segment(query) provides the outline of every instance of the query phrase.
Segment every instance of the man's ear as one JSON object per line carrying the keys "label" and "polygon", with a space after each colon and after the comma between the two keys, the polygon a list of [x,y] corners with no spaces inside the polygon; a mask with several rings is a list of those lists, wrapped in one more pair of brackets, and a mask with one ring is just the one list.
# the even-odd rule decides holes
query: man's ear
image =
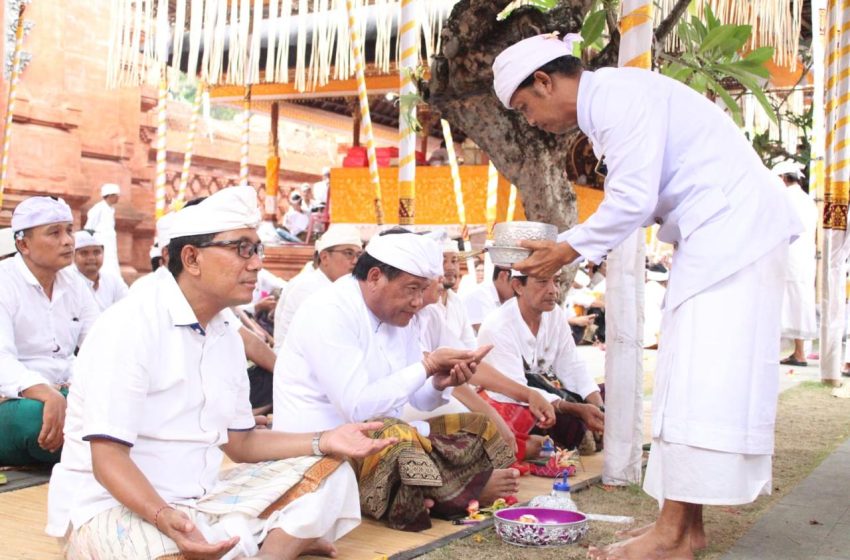
{"label": "man's ear", "polygon": [[366,280],[368,284],[372,285],[376,285],[380,280],[383,275],[382,271],[377,267],[371,267],[368,272]]}
{"label": "man's ear", "polygon": [[182,248],[180,256],[183,264],[183,268],[185,272],[193,276],[200,276],[200,267],[201,253],[198,248],[191,245],[187,245]]}
{"label": "man's ear", "polygon": [[533,89],[538,94],[551,94],[553,89],[553,84],[552,77],[548,74],[539,70],[533,73],[534,78]]}

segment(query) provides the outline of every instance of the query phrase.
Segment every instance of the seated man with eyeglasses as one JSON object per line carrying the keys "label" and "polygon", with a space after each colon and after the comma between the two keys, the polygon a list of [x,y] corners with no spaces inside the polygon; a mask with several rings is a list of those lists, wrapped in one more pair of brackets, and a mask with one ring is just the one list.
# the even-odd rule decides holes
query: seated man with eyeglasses
{"label": "seated man with eyeglasses", "polygon": [[[48,498],[48,534],[65,539],[64,558],[191,558],[252,557],[294,559],[303,554],[336,555],[332,542],[359,524],[359,498],[354,473],[344,458],[370,456],[396,440],[372,440],[362,433],[381,424],[348,424],[310,435],[256,430],[244,368],[244,347],[223,310],[250,300],[264,251],[255,230],[260,220],[255,191],[249,186],[224,188],[196,206],[178,211],[172,224],[168,266],[157,271],[152,282],[107,309],[94,324],[74,363],[76,379],[69,396],[62,461],[53,469]],[[245,463],[222,473],[223,451],[234,463]]]}
{"label": "seated man with eyeglasses", "polygon": [[296,276],[289,284],[277,306],[274,317],[275,351],[279,354],[295,313],[300,306],[310,295],[331,284],[341,277],[351,273],[357,260],[362,252],[362,243],[359,231],[354,225],[334,224],[328,230],[315,244],[314,267],[312,271]]}

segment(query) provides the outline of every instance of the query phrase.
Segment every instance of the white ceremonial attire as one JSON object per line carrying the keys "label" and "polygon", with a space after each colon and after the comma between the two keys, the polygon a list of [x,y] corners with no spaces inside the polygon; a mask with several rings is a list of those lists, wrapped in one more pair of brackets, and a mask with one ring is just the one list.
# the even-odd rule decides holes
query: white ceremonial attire
{"label": "white ceremonial attire", "polygon": [[53,288],[52,299],[48,299],[42,288],[19,254],[0,262],[0,361],[0,398],[18,398],[20,392],[39,384],[61,385],[71,382],[71,367],[75,359],[74,352],[82,343],[100,312],[88,288],[74,271],[66,268],[57,273]]}
{"label": "white ceremonial attire", "polygon": [[816,204],[802,189],[799,184],[784,187],[805,229],[789,247],[788,262],[782,313],[782,336],[786,338],[811,340],[818,338],[815,295],[816,259],[816,245],[815,236],[817,227],[818,213]]}
{"label": "white ceremonial attire", "polygon": [[309,296],[331,285],[331,281],[321,269],[314,269],[313,273],[301,275],[292,281],[287,290],[285,302],[278,302],[278,306],[281,310],[279,315],[276,308],[274,333],[275,335],[275,350],[277,354],[282,347],[288,331],[297,310]]}
{"label": "white ceremonial attire", "polygon": [[[543,313],[537,335],[533,335],[520,312],[517,298],[512,298],[485,319],[479,330],[478,343],[482,345],[491,344],[495,346],[483,360],[508,378],[522,385],[527,385],[524,363],[529,365],[532,371],[545,372],[551,369],[566,389],[578,394],[584,399],[600,389],[587,369],[585,362],[579,357],[563,308],[556,306],[553,311]],[[525,405],[499,393],[487,391],[491,399],[500,402]],[[559,400],[558,396],[541,389],[534,388],[550,402]]]}
{"label": "white ceremonial attire", "polygon": [[471,325],[480,325],[487,316],[493,311],[499,308],[501,302],[497,291],[495,285],[492,281],[485,281],[476,287],[464,296],[461,297],[466,309],[468,320]]}
{"label": "white ceremonial attire", "polygon": [[646,347],[658,344],[663,311],[663,303],[666,292],[666,288],[656,281],[646,281],[644,291],[644,336],[643,341],[644,347]]}
{"label": "white ceremonial attire", "polygon": [[[773,268],[772,254],[786,250],[789,241],[804,229],[773,174],[766,169],[741,131],[721,109],[681,83],[655,73],[633,68],[606,69],[581,73],[577,103],[578,125],[591,141],[595,155],[607,165],[604,199],[597,211],[583,223],[561,234],[558,240],[568,242],[581,256],[597,263],[638,227],[659,223],[658,239],[675,246],[666,299],[653,405],[653,446],[650,464],[668,463],[681,465],[681,460],[665,454],[664,441],[687,450],[699,447],[723,459],[736,454],[765,455],[769,465],[778,390],[779,321],[784,273],[777,272],[775,279],[762,275],[765,285],[753,292],[746,271],[759,275],[762,268]],[[689,320],[690,308],[704,309],[712,289],[731,283],[730,293],[748,295],[764,313],[745,300],[738,306],[711,301],[717,310],[746,309],[733,323],[745,325],[742,332],[729,328],[728,313],[699,315],[698,320]],[[763,487],[751,488],[737,496],[719,495],[714,489],[742,486],[728,482],[730,476],[748,477],[733,470],[695,490],[690,497],[694,503],[711,503],[717,499],[743,500],[759,492]],[[644,485],[658,497],[675,497],[667,491],[676,481],[665,478],[660,486]],[[673,478],[684,475],[680,467],[661,469]],[[748,344],[740,345],[731,337],[743,335]],[[692,465],[695,469],[700,456],[694,450]]]}
{"label": "white ceremonial attire", "polygon": [[130,289],[120,276],[116,276],[110,272],[102,271],[99,274],[97,289],[95,289],[95,283],[86,277],[74,266],[73,268],[89,288],[100,310],[104,310],[127,295]]}
{"label": "white ceremonial attire", "polygon": [[309,221],[310,217],[308,213],[298,211],[290,207],[285,213],[282,222],[283,227],[294,236],[296,236],[305,231],[309,225]]}
{"label": "white ceremonial attire", "polygon": [[347,422],[360,422],[377,417],[401,418],[402,408],[408,402],[420,410],[432,410],[446,403],[449,390],[437,391],[426,376],[418,334],[411,326],[399,327],[380,322],[366,306],[358,281],[353,276],[345,276],[304,302],[295,314],[274,371],[274,405],[276,412],[274,429],[290,432],[312,432],[330,429]]}
{"label": "white ceremonial attire", "polygon": [[[129,445],[131,458],[158,493],[169,504],[205,513],[204,498],[221,490],[219,482],[223,453],[220,447],[228,442],[228,432],[252,430],[255,425],[249,401],[249,382],[245,370],[243,343],[223,312],[215,315],[204,330],[171,273],[163,267],[154,274],[155,280],[108,309],[96,323],[75,365],[76,380],[69,395],[62,460],[53,470],[49,491],[47,534],[63,538],[70,527],[76,531],[101,514],[121,505],[93,476],[89,439],[100,436]],[[359,501],[352,470],[344,464],[315,491],[341,518],[328,518],[312,497],[306,507],[299,507],[300,498],[265,523],[255,523],[256,519],[239,519],[237,524],[257,539],[276,526],[298,538],[337,537],[355,526],[359,518]],[[346,503],[346,511],[338,512],[336,504]]]}
{"label": "white ceremonial attire", "polygon": [[295,312],[303,301],[303,297],[298,301],[294,301],[290,302],[290,294],[295,287],[307,281],[306,278],[317,273],[319,270],[312,266],[312,262],[308,262],[305,266],[296,276],[291,279],[287,285],[287,289],[283,290],[275,308],[274,319],[274,352],[279,355],[289,327]]}
{"label": "white ceremonial attire", "polygon": [[447,298],[445,305],[440,301],[434,304],[442,314],[449,331],[453,333],[460,341],[464,348],[472,349],[476,348],[476,337],[466,312],[466,307],[460,297],[452,289],[446,290]]}
{"label": "white ceremonial attire", "polygon": [[[451,331],[446,323],[443,312],[436,303],[423,307],[411,320],[410,327],[418,332],[421,350],[425,352],[431,352],[440,347],[459,348],[464,348],[463,342]],[[408,404],[404,407],[401,418],[408,423],[424,420],[443,415],[455,413],[467,413],[471,411],[467,407],[452,395],[448,397],[448,403],[433,410],[427,411],[420,411]]]}
{"label": "white ceremonial attire", "polygon": [[86,223],[83,229],[93,231],[96,235],[97,239],[103,243],[104,258],[103,263],[102,270],[111,272],[119,276],[121,275],[117,249],[117,236],[115,228],[115,209],[108,204],[105,200],[101,200],[88,210]]}

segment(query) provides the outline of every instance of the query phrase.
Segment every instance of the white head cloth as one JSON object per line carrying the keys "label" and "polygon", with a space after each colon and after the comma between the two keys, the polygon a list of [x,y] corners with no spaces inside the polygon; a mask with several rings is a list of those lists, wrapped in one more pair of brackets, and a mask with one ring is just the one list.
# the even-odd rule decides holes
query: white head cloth
{"label": "white head cloth", "polygon": [[669,280],[669,272],[663,272],[651,270],[647,270],[647,280],[650,281],[663,282]]}
{"label": "white head cloth", "polygon": [[164,215],[156,222],[156,230],[155,245],[159,248],[165,247],[169,244],[171,237],[171,230],[170,228],[176,216],[176,212],[172,212]]}
{"label": "white head cloth", "polygon": [[175,213],[169,228],[170,240],[181,237],[216,233],[246,228],[257,228],[261,220],[261,216],[257,203],[257,195],[253,188],[246,186],[235,186],[223,189],[210,196],[197,205],[185,208]]}
{"label": "white head cloth", "polygon": [[50,197],[32,197],[22,201],[15,209],[11,221],[11,229],[16,233],[23,230],[39,226],[57,223],[73,222],[73,216],[70,208],[64,200]]}
{"label": "white head cloth", "polygon": [[315,243],[315,251],[318,252],[340,245],[354,245],[362,249],[362,242],[360,237],[360,233],[356,226],[348,224],[332,224],[319,240]]}
{"label": "white head cloth", "polygon": [[119,185],[112,183],[106,183],[101,186],[101,196],[104,197],[117,194],[120,195],[120,189]]}
{"label": "white head cloth", "polygon": [[442,253],[440,245],[428,237],[411,233],[398,233],[400,234],[377,235],[372,238],[366,248],[366,252],[377,260],[415,276],[430,279],[437,278],[443,274]]}
{"label": "white head cloth", "polygon": [[789,160],[783,160],[774,166],[772,170],[777,176],[791,175],[799,179],[802,177],[802,173],[799,164]]}
{"label": "white head cloth", "polygon": [[528,77],[545,64],[563,56],[572,55],[574,42],[581,41],[581,36],[573,33],[567,34],[561,39],[556,32],[531,37],[520,41],[501,52],[495,59],[493,64],[494,88],[497,96],[504,106],[510,110],[510,100],[520,84]]}
{"label": "white head cloth", "polygon": [[88,231],[82,230],[74,233],[75,241],[75,250],[93,246],[103,246],[104,244]]}
{"label": "white head cloth", "polygon": [[16,253],[16,247],[14,238],[14,234],[11,228],[2,228],[0,231],[0,257],[4,257]]}
{"label": "white head cloth", "polygon": [[442,241],[442,253],[458,253],[460,252],[457,241],[449,238]]}

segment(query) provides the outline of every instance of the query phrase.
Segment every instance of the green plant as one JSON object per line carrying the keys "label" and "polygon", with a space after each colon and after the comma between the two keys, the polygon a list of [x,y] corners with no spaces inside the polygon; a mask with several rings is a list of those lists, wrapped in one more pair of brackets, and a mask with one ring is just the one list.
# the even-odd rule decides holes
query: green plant
{"label": "green plant", "polygon": [[743,124],[741,108],[722,82],[730,77],[752,94],[773,121],[777,123],[777,116],[759,81],[769,79],[769,73],[764,64],[773,57],[774,47],[760,47],[743,55],[739,54],[751,37],[752,29],[749,25],[722,24],[715,16],[710,7],[705,5],[705,24],[693,15],[689,21],[682,19],[677,29],[683,51],[676,53],[659,53],[661,73],[687,84],[698,92],[714,97],[720,97],[739,126]]}
{"label": "green plant", "polygon": [[526,6],[532,7],[544,12],[547,12],[553,9],[557,4],[559,0],[514,0],[503,9],[497,16],[497,21],[502,21],[506,19],[518,8]]}

